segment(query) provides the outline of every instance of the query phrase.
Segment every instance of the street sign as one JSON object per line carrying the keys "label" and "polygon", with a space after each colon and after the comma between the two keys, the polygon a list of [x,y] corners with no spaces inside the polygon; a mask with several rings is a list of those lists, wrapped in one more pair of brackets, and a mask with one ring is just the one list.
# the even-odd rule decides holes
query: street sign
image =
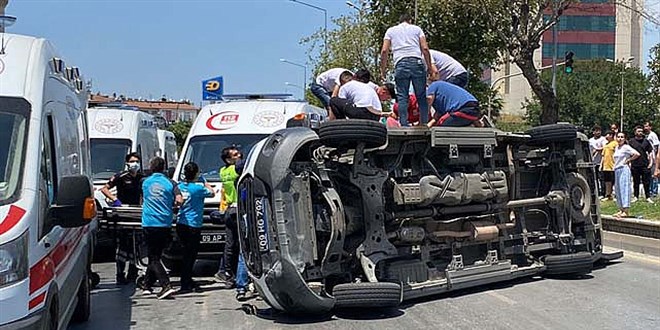
{"label": "street sign", "polygon": [[223,79],[222,75],[217,77],[212,78],[202,81],[203,100],[221,100],[223,95],[224,87]]}

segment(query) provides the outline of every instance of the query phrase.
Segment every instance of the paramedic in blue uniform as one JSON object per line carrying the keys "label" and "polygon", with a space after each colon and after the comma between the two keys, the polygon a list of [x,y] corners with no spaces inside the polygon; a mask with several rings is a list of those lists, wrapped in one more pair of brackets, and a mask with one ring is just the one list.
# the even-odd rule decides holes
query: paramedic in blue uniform
{"label": "paramedic in blue uniform", "polygon": [[[120,207],[123,205],[140,205],[142,195],[141,184],[144,177],[140,165],[140,156],[136,151],[125,156],[126,167],[127,169],[112,176],[100,191],[112,202],[111,207]],[[116,258],[116,280],[117,284],[125,284],[136,281],[137,276],[137,269],[133,255],[134,248],[133,243],[133,238],[129,233],[117,232],[116,243],[117,241]],[[128,274],[124,273],[126,261],[129,263]],[[117,194],[115,196],[110,190],[116,187]]]}
{"label": "paramedic in blue uniform", "polygon": [[177,291],[172,286],[168,275],[161,262],[163,250],[167,247],[171,239],[171,228],[173,217],[173,207],[181,205],[183,201],[181,193],[176,183],[163,174],[166,169],[165,159],[156,156],[150,162],[150,168],[153,174],[144,180],[142,185],[143,197],[142,228],[148,251],[148,267],[145,278],[143,289],[146,293],[151,292],[151,288],[157,279],[162,289],[158,294],[158,299],[165,299]]}

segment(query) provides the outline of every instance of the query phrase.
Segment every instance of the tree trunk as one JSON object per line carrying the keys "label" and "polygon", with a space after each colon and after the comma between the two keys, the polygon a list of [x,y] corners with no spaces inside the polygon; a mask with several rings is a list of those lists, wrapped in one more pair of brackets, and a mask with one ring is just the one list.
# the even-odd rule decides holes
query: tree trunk
{"label": "tree trunk", "polygon": [[553,92],[551,85],[541,79],[540,74],[535,67],[532,55],[534,51],[529,51],[530,56],[514,57],[514,61],[520,68],[524,76],[529,83],[533,91],[538,98],[541,104],[542,110],[540,117],[541,124],[553,124],[558,122],[559,118],[559,105],[556,97]]}

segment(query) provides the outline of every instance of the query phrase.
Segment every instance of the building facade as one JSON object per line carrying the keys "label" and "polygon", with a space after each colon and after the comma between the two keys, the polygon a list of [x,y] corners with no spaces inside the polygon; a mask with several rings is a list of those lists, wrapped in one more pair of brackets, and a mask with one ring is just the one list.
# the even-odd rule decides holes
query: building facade
{"label": "building facade", "polygon": [[[606,59],[621,61],[630,61],[631,64],[639,67],[643,60],[643,20],[638,11],[642,9],[644,5],[643,0],[618,0],[624,5],[616,5],[610,0],[582,0],[564,11],[556,27],[557,41],[557,62],[562,62],[566,52],[573,51],[575,60]],[[514,74],[521,72],[515,64],[508,64],[497,68],[491,73],[491,81],[494,82],[499,78],[493,87],[497,89],[504,102],[504,113],[515,115],[524,115],[523,102],[533,97],[531,89],[523,76]],[[537,68],[551,66],[554,51],[552,30],[548,30],[543,34],[541,47],[535,54],[535,60]],[[501,78],[509,75],[513,76],[508,78]]]}
{"label": "building facade", "polygon": [[104,104],[119,104],[130,107],[134,107],[140,110],[161,118],[168,124],[179,121],[194,121],[200,109],[189,101],[181,101],[169,100],[164,98],[159,100],[147,100],[127,98],[123,96],[109,95],[102,95],[99,93],[90,95],[89,103],[89,107],[101,106]]}

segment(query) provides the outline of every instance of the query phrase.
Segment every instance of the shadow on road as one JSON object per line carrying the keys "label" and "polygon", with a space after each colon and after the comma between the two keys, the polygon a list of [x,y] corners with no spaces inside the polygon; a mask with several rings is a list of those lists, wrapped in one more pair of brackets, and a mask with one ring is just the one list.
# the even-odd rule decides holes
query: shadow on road
{"label": "shadow on road", "polygon": [[68,329],[75,330],[91,329],[98,330],[117,330],[128,329],[133,325],[132,320],[132,311],[135,303],[131,298],[135,291],[134,285],[129,285],[119,286],[114,283],[114,278],[105,278],[101,277],[101,283],[92,292],[91,300],[92,310],[90,318],[88,322],[79,324],[72,323]]}

